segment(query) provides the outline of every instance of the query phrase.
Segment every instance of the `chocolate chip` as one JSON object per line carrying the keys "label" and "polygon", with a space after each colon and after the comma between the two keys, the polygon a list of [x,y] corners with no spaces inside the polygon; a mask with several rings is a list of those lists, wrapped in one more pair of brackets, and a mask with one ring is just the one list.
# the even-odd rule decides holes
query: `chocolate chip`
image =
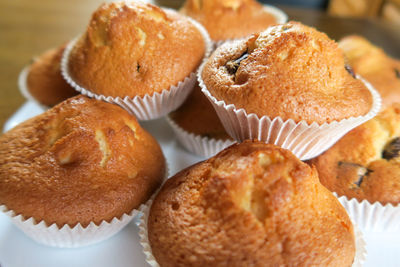
{"label": "chocolate chip", "polygon": [[343,170],[347,169],[351,171],[355,171],[355,173],[357,176],[357,181],[356,181],[353,183],[359,187],[360,187],[362,182],[363,182],[363,179],[371,173],[374,171],[370,169],[369,169],[362,165],[356,163],[346,162],[339,161],[338,164],[339,168],[340,168]]}
{"label": "chocolate chip", "polygon": [[173,202],[171,206],[173,210],[178,210],[180,207],[179,203],[177,202]]}
{"label": "chocolate chip", "polygon": [[356,78],[356,76],[351,66],[346,64],[345,67],[346,71],[354,78]]}
{"label": "chocolate chip", "polygon": [[400,71],[399,70],[395,68],[394,70],[395,72],[396,77],[399,79],[400,79]]}
{"label": "chocolate chip", "polygon": [[225,66],[228,71],[229,74],[234,75],[237,71],[238,67],[239,68],[241,61],[245,60],[249,55],[247,49],[238,59],[234,60],[228,61]]}
{"label": "chocolate chip", "polygon": [[367,168],[364,169],[366,170],[363,169],[364,174],[358,176],[359,180],[354,183],[359,187],[360,187],[362,182],[363,182],[363,179],[371,173],[373,172],[373,171]]}
{"label": "chocolate chip", "polygon": [[137,72],[140,72],[140,66],[138,62],[137,65]]}
{"label": "chocolate chip", "polygon": [[395,137],[391,142],[386,145],[382,153],[382,158],[389,160],[393,158],[398,157],[400,153],[400,137]]}

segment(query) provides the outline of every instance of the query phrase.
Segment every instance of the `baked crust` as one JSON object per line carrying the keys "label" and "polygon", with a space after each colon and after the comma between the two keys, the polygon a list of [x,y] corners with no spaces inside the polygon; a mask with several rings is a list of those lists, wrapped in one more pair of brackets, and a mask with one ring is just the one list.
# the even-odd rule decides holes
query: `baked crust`
{"label": "baked crust", "polygon": [[161,183],[165,172],[165,161],[160,147],[154,138],[140,127],[135,118],[119,107],[114,105],[81,96],[78,96],[67,100],[42,114],[19,125],[0,137],[0,203],[26,218],[32,217],[38,222],[43,220],[49,225],[55,223],[60,227],[66,224],[72,227],[78,223],[86,226],[91,222],[98,224],[103,220],[109,221],[114,218],[130,212],[148,199]]}
{"label": "baked crust", "polygon": [[275,146],[258,142],[247,141],[232,146],[206,161],[194,165],[180,172],[166,182],[154,200],[149,216],[148,225],[148,235],[153,254],[160,266],[324,266],[351,266],[355,253],[355,243],[352,224],[344,209],[333,195],[319,183],[316,170],[303,163],[288,151]]}
{"label": "baked crust", "polygon": [[155,92],[160,92],[177,84],[196,70],[204,56],[205,50],[205,43],[201,34],[198,30],[186,17],[171,10],[164,10],[149,4],[130,2],[131,3],[117,2],[118,3],[103,4],[95,11],[84,35],[78,41],[72,50],[69,59],[69,70],[72,77],[79,85],[97,94],[116,97],[151,95]]}
{"label": "baked crust", "polygon": [[356,198],[359,202],[365,199],[372,203],[377,201],[383,204],[390,203],[396,205],[400,202],[400,159],[399,155],[400,147],[400,104],[397,103],[387,108],[374,118],[354,129],[337,142],[336,144],[323,154],[311,161],[317,168],[321,182],[325,187],[341,196],[343,195],[349,198]]}
{"label": "baked crust", "polygon": [[381,95],[383,107],[387,107],[396,102],[400,102],[400,61],[389,57],[382,49],[374,45],[364,38],[353,34],[352,36],[348,36],[340,40],[339,46],[344,52],[349,64],[351,65],[355,72],[359,74],[373,85]]}
{"label": "baked crust", "polygon": [[277,22],[275,17],[262,7],[263,5],[253,0],[221,0],[217,1],[213,0],[187,0],[181,9],[180,12],[193,18],[200,22],[207,30],[209,32],[211,39],[218,41],[222,40],[242,38],[254,33],[259,32],[265,29],[269,26]]}
{"label": "baked crust", "polygon": [[237,109],[244,108],[248,114],[253,113],[259,116],[280,117],[284,120],[292,119],[296,122],[305,121],[310,124],[314,122],[321,124],[364,115],[372,108],[372,95],[363,83],[346,71],[343,53],[334,41],[329,39],[325,34],[296,22],[289,23],[270,27],[264,32],[255,35],[245,40],[223,45],[214,52],[205,64],[202,74],[203,81],[212,95],[219,100],[223,100],[228,104],[234,104]]}
{"label": "baked crust", "polygon": [[197,84],[191,93],[180,108],[170,114],[170,118],[179,126],[186,131],[193,134],[198,135],[205,137],[224,140],[231,139],[231,138],[226,132],[217,114],[212,105],[207,98],[201,91],[201,89],[198,84]]}
{"label": "baked crust", "polygon": [[29,68],[26,82],[29,92],[37,101],[46,106],[53,106],[69,98],[78,94],[64,79],[61,74],[60,64],[65,45],[61,46],[61,47],[49,50],[45,52],[33,61]]}

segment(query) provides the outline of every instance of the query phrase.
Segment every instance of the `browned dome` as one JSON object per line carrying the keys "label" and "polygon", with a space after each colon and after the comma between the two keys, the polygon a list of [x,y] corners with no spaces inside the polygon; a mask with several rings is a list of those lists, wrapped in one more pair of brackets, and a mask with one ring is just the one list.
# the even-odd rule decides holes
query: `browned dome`
{"label": "browned dome", "polygon": [[400,103],[400,61],[392,58],[385,54],[385,52],[380,48],[374,45],[364,38],[360,36],[353,35],[343,38],[339,43],[339,47],[343,50],[347,60],[357,74],[359,74],[368,81],[375,87],[382,97],[382,103],[384,107],[389,106],[393,103]]}
{"label": "browned dome", "polygon": [[161,183],[165,172],[165,160],[159,144],[151,135],[141,128],[136,119],[118,106],[80,96],[69,99],[42,114],[19,125],[0,137],[0,203],[26,218],[32,217],[37,221],[44,220],[48,225],[55,223],[60,227],[66,224],[73,226],[80,222],[84,227],[91,222],[98,224],[103,220],[109,221],[115,217],[120,218],[124,213],[128,213],[146,201]]}
{"label": "browned dome", "polygon": [[218,41],[222,40],[242,38],[250,35],[251,34],[265,30],[270,25],[277,23],[276,17],[263,7],[263,5],[254,0],[187,0],[181,10],[182,13],[195,19],[201,23],[208,31],[212,39]]}
{"label": "browned dome", "polygon": [[228,104],[234,104],[237,109],[244,108],[248,114],[254,113],[260,117],[267,116],[271,118],[280,117],[284,120],[292,119],[296,122],[303,120],[309,123],[315,122],[322,124],[326,122],[339,121],[346,118],[366,115],[372,106],[372,96],[368,89],[360,80],[356,79],[346,70],[343,53],[334,41],[328,38],[325,34],[296,22],[291,22],[286,24],[274,26],[245,40],[223,45],[214,52],[205,64],[202,74],[202,78],[208,90],[218,100],[223,100]]}
{"label": "browned dome", "polygon": [[316,166],[322,184],[332,191],[350,198],[356,198],[359,202],[365,199],[372,203],[377,201],[383,204],[389,203],[396,205],[400,203],[400,104],[398,103],[388,107],[374,118],[352,130],[341,139],[332,148],[310,162]]}
{"label": "browned dome", "polygon": [[316,170],[303,163],[288,151],[275,146],[257,142],[246,141],[240,144],[233,145],[210,159],[192,166],[180,172],[166,182],[156,197],[151,208],[148,221],[148,235],[153,254],[160,266],[317,266],[351,266],[355,255],[355,243],[352,224],[347,214],[336,198],[324,187],[319,182]]}
{"label": "browned dome", "polygon": [[177,84],[196,70],[204,56],[205,50],[205,41],[197,27],[186,17],[171,10],[165,10],[150,4],[131,2],[117,2],[102,5],[95,11],[85,33],[74,46],[69,57],[69,70],[70,74],[77,84],[97,94],[116,97],[151,95],[155,92],[160,92]]}
{"label": "browned dome", "polygon": [[62,55],[66,45],[61,46],[61,47],[49,50],[45,52],[37,58],[34,61],[30,66],[28,71],[26,83],[29,92],[37,101],[46,106],[53,106],[68,98],[78,94],[64,79],[61,74],[60,64]]}

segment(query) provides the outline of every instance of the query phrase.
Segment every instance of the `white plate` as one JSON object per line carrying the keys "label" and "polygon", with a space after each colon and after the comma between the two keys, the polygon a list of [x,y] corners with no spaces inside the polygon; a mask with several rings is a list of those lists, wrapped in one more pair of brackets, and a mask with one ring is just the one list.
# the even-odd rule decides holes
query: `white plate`
{"label": "white plate", "polygon": [[[0,213],[0,267],[7,267],[72,267],[89,267],[93,266],[100,267],[124,267],[128,266],[147,267],[142,249],[139,243],[138,228],[133,221],[117,235],[96,245],[77,249],[60,249],[43,246],[36,243],[27,237],[12,224],[6,215]],[[173,133],[164,119],[140,123],[160,142],[169,164],[171,175],[184,168],[203,159],[185,151],[176,141]],[[400,233],[380,234],[364,232],[368,253],[366,262],[364,266],[368,267],[377,266],[393,267],[400,266]],[[27,102],[5,123],[4,130],[8,130],[26,119],[41,113],[43,109],[33,102]]]}

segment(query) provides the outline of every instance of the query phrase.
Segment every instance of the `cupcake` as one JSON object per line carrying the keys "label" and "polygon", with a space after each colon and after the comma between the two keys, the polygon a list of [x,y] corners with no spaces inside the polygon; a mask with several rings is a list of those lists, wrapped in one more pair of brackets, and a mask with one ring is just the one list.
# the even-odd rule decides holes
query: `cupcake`
{"label": "cupcake", "polygon": [[216,154],[223,149],[233,143],[232,139],[226,132],[213,107],[207,98],[206,98],[197,84],[189,96],[180,108],[169,115],[167,120],[171,126],[178,138],[178,141],[189,151],[195,154],[208,158]]}
{"label": "cupcake", "polygon": [[348,131],[374,116],[379,109],[380,103],[379,94],[367,83],[355,77],[345,66],[343,54],[335,42],[322,33],[294,21],[286,24],[274,26],[245,40],[225,44],[216,50],[202,67],[199,73],[199,81],[203,91],[213,104],[228,133],[237,140],[256,139],[276,144],[289,149],[297,156],[304,160],[317,156],[329,147]]}
{"label": "cupcake", "polygon": [[[341,202],[350,209],[351,204],[359,211],[349,210],[350,216],[361,216],[354,218],[360,226],[373,230],[389,230],[397,227],[399,231],[400,210],[398,206],[400,202],[400,104],[394,104],[388,107],[374,118],[356,128],[347,134],[332,147],[323,154],[310,161],[318,170],[321,183],[333,192],[343,197]],[[353,199],[353,203],[348,201]]]}
{"label": "cupcake", "polygon": [[181,9],[180,12],[193,18],[200,22],[207,30],[212,40],[216,41],[220,41],[243,38],[257,32],[265,30],[268,26],[279,23],[285,23],[287,20],[287,16],[280,10],[271,6],[264,6],[256,1],[254,0],[222,0],[218,1],[212,0],[205,0],[201,1],[195,0],[187,0]]}
{"label": "cupcake", "polygon": [[141,120],[158,118],[177,108],[184,100],[193,87],[195,80],[195,72],[210,48],[210,43],[207,33],[202,26],[190,19],[172,10],[164,10],[149,4],[130,2],[117,2],[102,5],[95,11],[84,35],[75,42],[70,44],[64,55],[63,64],[63,73],[68,82],[76,89],[86,95],[118,104],[137,116]]}
{"label": "cupcake", "polygon": [[360,36],[353,35],[343,38],[339,43],[339,47],[343,50],[348,62],[354,70],[357,73],[371,83],[382,96],[382,103],[384,107],[389,106],[393,103],[400,102],[400,61],[389,57],[381,48],[375,46],[367,40]]}
{"label": "cupcake", "polygon": [[78,94],[62,77],[60,67],[61,58],[65,48],[65,44],[61,47],[49,50],[33,60],[33,63],[21,72],[19,80],[19,87],[22,93],[28,100],[32,100],[46,107],[51,107],[69,98]]}
{"label": "cupcake", "polygon": [[117,232],[132,219],[140,205],[146,201],[162,182],[165,172],[165,160],[159,145],[153,137],[141,128],[135,118],[118,106],[87,98],[82,95],[67,100],[42,114],[19,125],[0,137],[0,205],[0,209],[6,212],[17,226],[36,241],[48,245],[62,247],[75,247],[91,244],[102,240]]}
{"label": "cupcake", "polygon": [[180,172],[166,182],[152,203],[147,223],[149,247],[156,262],[161,266],[342,266],[351,266],[353,262],[357,262],[355,238],[352,224],[344,209],[333,195],[319,183],[316,170],[303,163],[287,150],[259,142],[246,142],[229,147],[211,159],[192,166]]}

